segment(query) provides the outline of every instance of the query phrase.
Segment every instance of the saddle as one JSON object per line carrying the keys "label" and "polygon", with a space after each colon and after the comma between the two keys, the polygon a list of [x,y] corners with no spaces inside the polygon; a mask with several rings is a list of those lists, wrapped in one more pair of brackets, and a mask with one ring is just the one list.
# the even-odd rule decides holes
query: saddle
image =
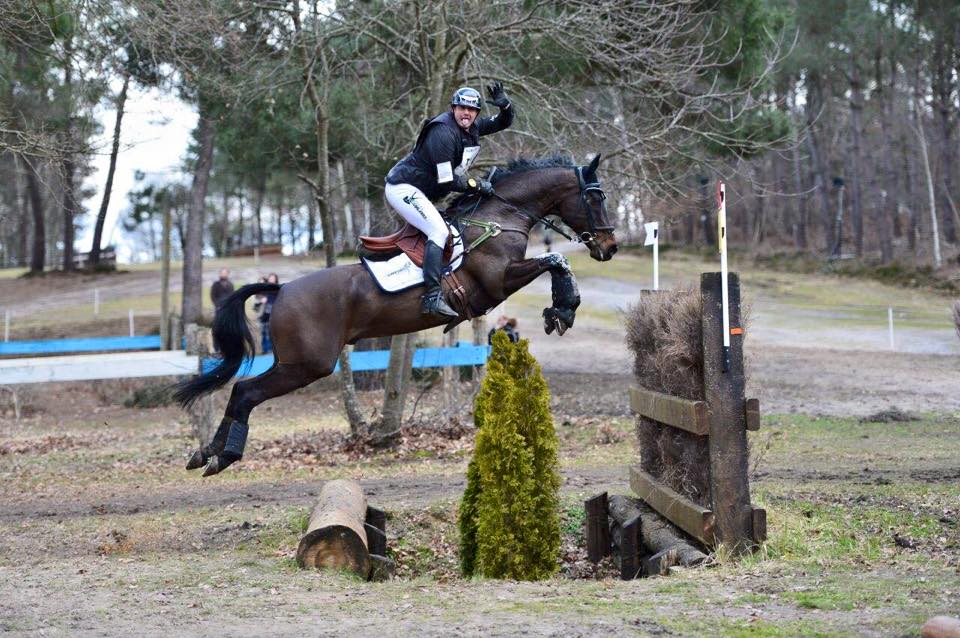
{"label": "saddle", "polygon": [[[360,236],[358,250],[359,256],[376,261],[385,260],[395,256],[401,252],[405,253],[416,266],[423,267],[426,237],[419,229],[406,222],[403,227],[393,234],[381,237]],[[445,264],[449,262],[453,252],[453,236],[451,232],[443,252],[443,260]]]}

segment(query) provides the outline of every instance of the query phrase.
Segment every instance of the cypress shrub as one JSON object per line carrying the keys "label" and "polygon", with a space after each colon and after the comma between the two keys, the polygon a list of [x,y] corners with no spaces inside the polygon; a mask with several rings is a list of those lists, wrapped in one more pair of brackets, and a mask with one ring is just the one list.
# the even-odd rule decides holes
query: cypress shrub
{"label": "cypress shrub", "polygon": [[475,421],[478,427],[475,456],[468,469],[468,481],[460,516],[461,542],[461,565],[466,575],[477,573],[488,577],[533,580],[549,577],[557,570],[560,541],[558,444],[549,409],[549,391],[536,361],[529,352],[526,339],[512,345],[504,333],[496,333],[493,340],[494,349],[483,384],[475,404]]}

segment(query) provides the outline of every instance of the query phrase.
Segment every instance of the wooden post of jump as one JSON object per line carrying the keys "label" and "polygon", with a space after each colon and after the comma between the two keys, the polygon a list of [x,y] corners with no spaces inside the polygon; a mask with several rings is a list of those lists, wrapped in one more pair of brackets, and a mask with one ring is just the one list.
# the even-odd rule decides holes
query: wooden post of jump
{"label": "wooden post of jump", "polygon": [[[657,462],[645,464],[649,471],[638,465],[630,468],[630,485],[641,499],[661,516],[706,547],[722,544],[735,554],[742,554],[766,538],[766,512],[751,505],[748,477],[747,431],[759,428],[759,402],[755,399],[745,399],[745,380],[743,362],[743,330],[741,321],[739,277],[734,272],[728,275],[729,349],[729,368],[724,371],[723,299],[721,273],[703,273],[701,279],[703,374],[703,400],[689,400],[641,388],[631,388],[631,407],[635,413],[685,437],[687,449],[702,445],[707,459],[705,494],[696,501],[668,486],[669,477],[656,475]],[[642,454],[656,457],[664,450],[644,449]],[[684,452],[675,449],[672,456],[679,458]]]}
{"label": "wooden post of jump", "polygon": [[729,371],[724,372],[723,351],[720,346],[723,342],[723,319],[721,277],[719,273],[703,273],[701,277],[702,319],[702,333],[704,364],[704,391],[709,413],[709,426],[710,487],[715,519],[714,535],[717,542],[725,545],[736,553],[743,553],[753,545],[753,529],[748,474],[748,457],[744,367],[743,362],[743,332],[741,319],[739,277],[734,272],[728,275],[729,326],[731,326]]}
{"label": "wooden post of jump", "polygon": [[[194,435],[199,441],[201,446],[209,444],[216,430],[216,424],[214,419],[213,394],[208,394],[197,399],[189,409],[191,428]],[[186,354],[197,356],[199,360],[198,373],[203,374],[203,359],[209,356],[212,350],[212,337],[210,329],[196,324],[188,324],[185,329],[186,345]]]}

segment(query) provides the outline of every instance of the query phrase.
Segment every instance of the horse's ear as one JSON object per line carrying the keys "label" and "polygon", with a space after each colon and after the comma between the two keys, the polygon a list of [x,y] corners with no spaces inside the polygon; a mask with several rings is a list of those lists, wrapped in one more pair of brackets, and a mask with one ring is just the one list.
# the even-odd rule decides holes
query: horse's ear
{"label": "horse's ear", "polygon": [[601,154],[597,153],[585,171],[585,175],[595,175],[599,165],[601,158]]}

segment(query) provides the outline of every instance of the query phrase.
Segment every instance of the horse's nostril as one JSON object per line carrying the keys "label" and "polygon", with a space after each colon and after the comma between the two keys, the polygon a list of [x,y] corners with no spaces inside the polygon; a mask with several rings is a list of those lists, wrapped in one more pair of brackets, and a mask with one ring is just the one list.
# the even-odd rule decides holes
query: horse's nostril
{"label": "horse's nostril", "polygon": [[609,255],[613,255],[617,253],[618,249],[618,245],[614,244],[608,250]]}

